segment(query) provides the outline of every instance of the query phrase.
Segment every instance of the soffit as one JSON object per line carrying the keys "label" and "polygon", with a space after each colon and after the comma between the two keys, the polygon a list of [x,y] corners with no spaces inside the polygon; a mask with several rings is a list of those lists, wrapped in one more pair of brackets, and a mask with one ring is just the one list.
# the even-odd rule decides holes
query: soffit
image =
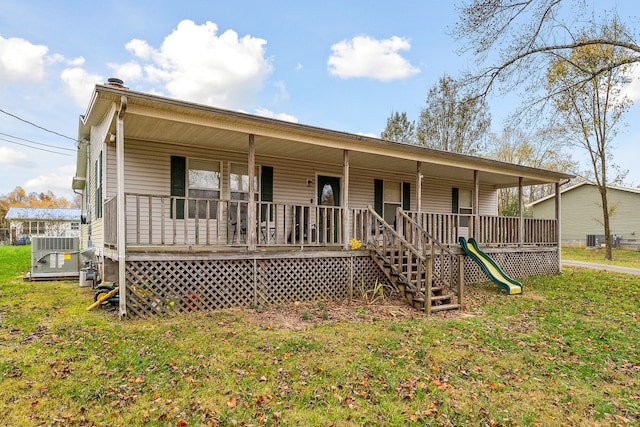
{"label": "soffit", "polygon": [[255,136],[256,155],[261,156],[341,165],[343,160],[343,149],[349,149],[350,167],[416,176],[416,161],[422,162],[422,175],[464,181],[473,181],[474,169],[479,171],[481,184],[497,188],[518,186],[519,177],[523,178],[523,185],[558,182],[567,179],[570,175],[514,165],[476,157],[438,151],[361,136],[275,120],[132,92],[97,86],[96,90],[105,91],[93,105],[95,111],[105,110],[104,104],[119,103],[123,94],[128,98],[125,116],[125,136],[127,140],[140,140],[190,146],[208,147],[223,151],[248,153],[249,133]]}

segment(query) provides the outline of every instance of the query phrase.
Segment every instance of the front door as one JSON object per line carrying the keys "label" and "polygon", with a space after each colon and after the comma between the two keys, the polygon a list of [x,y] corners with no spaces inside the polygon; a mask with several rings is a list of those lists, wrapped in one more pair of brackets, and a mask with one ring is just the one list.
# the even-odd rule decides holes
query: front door
{"label": "front door", "polygon": [[341,198],[340,189],[341,191],[340,177],[325,176],[319,175],[317,179],[317,192],[318,190],[317,200],[320,207],[319,212],[320,233],[319,234],[320,242],[334,243],[338,243],[339,215],[339,210],[331,209],[327,207],[337,207],[341,205]]}

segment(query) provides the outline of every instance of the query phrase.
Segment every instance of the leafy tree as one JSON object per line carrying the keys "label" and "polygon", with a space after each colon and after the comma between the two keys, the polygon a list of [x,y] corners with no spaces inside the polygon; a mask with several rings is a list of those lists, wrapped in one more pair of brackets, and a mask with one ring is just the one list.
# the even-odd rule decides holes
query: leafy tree
{"label": "leafy tree", "polygon": [[70,201],[63,197],[56,197],[54,193],[50,190],[46,192],[36,193],[37,192],[27,193],[22,187],[18,186],[13,190],[4,196],[0,196],[0,223],[2,227],[6,227],[5,217],[10,207],[26,207],[49,208],[60,208],[77,207],[76,202]]}
{"label": "leafy tree", "polygon": [[416,143],[416,131],[415,122],[408,120],[406,112],[399,113],[397,112],[392,112],[391,116],[387,120],[387,125],[381,134],[381,138],[386,140],[398,142],[412,143]]}
{"label": "leafy tree", "polygon": [[[506,128],[501,135],[493,134],[490,139],[490,157],[497,160],[527,166],[563,172],[568,172],[575,169],[577,165],[572,159],[570,154],[566,153],[558,135],[559,131],[555,129],[539,129],[532,136],[519,129]],[[499,189],[498,196],[498,207],[500,215],[511,216],[518,216],[519,208],[518,189],[512,188]],[[555,193],[555,185],[541,185],[523,188],[524,203],[529,203],[546,196]]]}
{"label": "leafy tree", "polygon": [[[610,235],[611,234],[609,217],[616,208],[610,205],[607,196],[607,187],[609,183],[623,179],[625,173],[610,177],[613,172],[611,146],[616,135],[618,125],[631,104],[630,100],[622,95],[622,89],[628,81],[628,66],[613,66],[626,56],[625,52],[617,46],[609,45],[583,45],[573,49],[568,58],[559,57],[552,60],[548,69],[548,92],[554,93],[553,102],[559,114],[558,118],[566,130],[566,137],[573,145],[583,148],[589,155],[592,176],[600,193],[606,249],[605,259],[612,259]],[[617,33],[624,33],[624,29],[616,22],[612,22],[611,26],[604,28],[601,37],[615,39]],[[579,39],[589,39],[591,35],[585,32]]]}
{"label": "leafy tree", "polygon": [[428,147],[448,151],[473,155],[478,154],[484,150],[485,146],[484,142],[492,121],[485,99],[476,98],[464,93],[460,84],[452,78],[446,74],[429,90],[426,101],[426,105],[421,112],[417,129],[417,139],[420,144]]}

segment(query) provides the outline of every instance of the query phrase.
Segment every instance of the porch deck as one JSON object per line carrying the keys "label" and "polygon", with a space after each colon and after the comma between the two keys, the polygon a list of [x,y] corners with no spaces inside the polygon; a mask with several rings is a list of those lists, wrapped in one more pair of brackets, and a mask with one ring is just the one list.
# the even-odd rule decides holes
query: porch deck
{"label": "porch deck", "polygon": [[[224,200],[211,200],[135,194],[125,194],[125,247],[119,248],[116,229],[116,198],[105,202],[104,229],[104,277],[116,279],[121,268],[126,271],[126,307],[121,305],[121,311],[131,316],[145,316],[171,312],[182,313],[194,310],[276,304],[288,301],[349,298],[380,283],[402,289],[406,296],[411,291],[410,303],[415,306],[418,301],[427,314],[432,310],[425,305],[431,290],[445,285],[457,294],[461,306],[463,284],[486,280],[480,268],[461,255],[457,237],[475,235],[508,274],[517,277],[558,272],[556,221],[453,214],[405,212],[399,209],[393,226],[386,222],[371,209],[345,209],[341,207]],[[414,271],[404,281],[418,280],[411,286],[395,282],[385,269],[385,261],[377,260],[372,254],[392,253],[395,273],[410,267]],[[363,241],[363,249],[351,250],[349,241],[353,238]],[[410,266],[402,264],[410,252]]]}

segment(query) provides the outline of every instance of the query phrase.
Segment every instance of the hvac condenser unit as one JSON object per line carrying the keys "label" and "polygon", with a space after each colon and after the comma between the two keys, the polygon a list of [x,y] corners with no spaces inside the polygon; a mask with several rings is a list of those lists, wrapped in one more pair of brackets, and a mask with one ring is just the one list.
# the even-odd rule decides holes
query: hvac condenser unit
{"label": "hvac condenser unit", "polygon": [[79,277],[79,269],[80,265],[79,256],[79,237],[32,237],[32,246],[31,269],[29,277],[32,280],[52,280]]}

